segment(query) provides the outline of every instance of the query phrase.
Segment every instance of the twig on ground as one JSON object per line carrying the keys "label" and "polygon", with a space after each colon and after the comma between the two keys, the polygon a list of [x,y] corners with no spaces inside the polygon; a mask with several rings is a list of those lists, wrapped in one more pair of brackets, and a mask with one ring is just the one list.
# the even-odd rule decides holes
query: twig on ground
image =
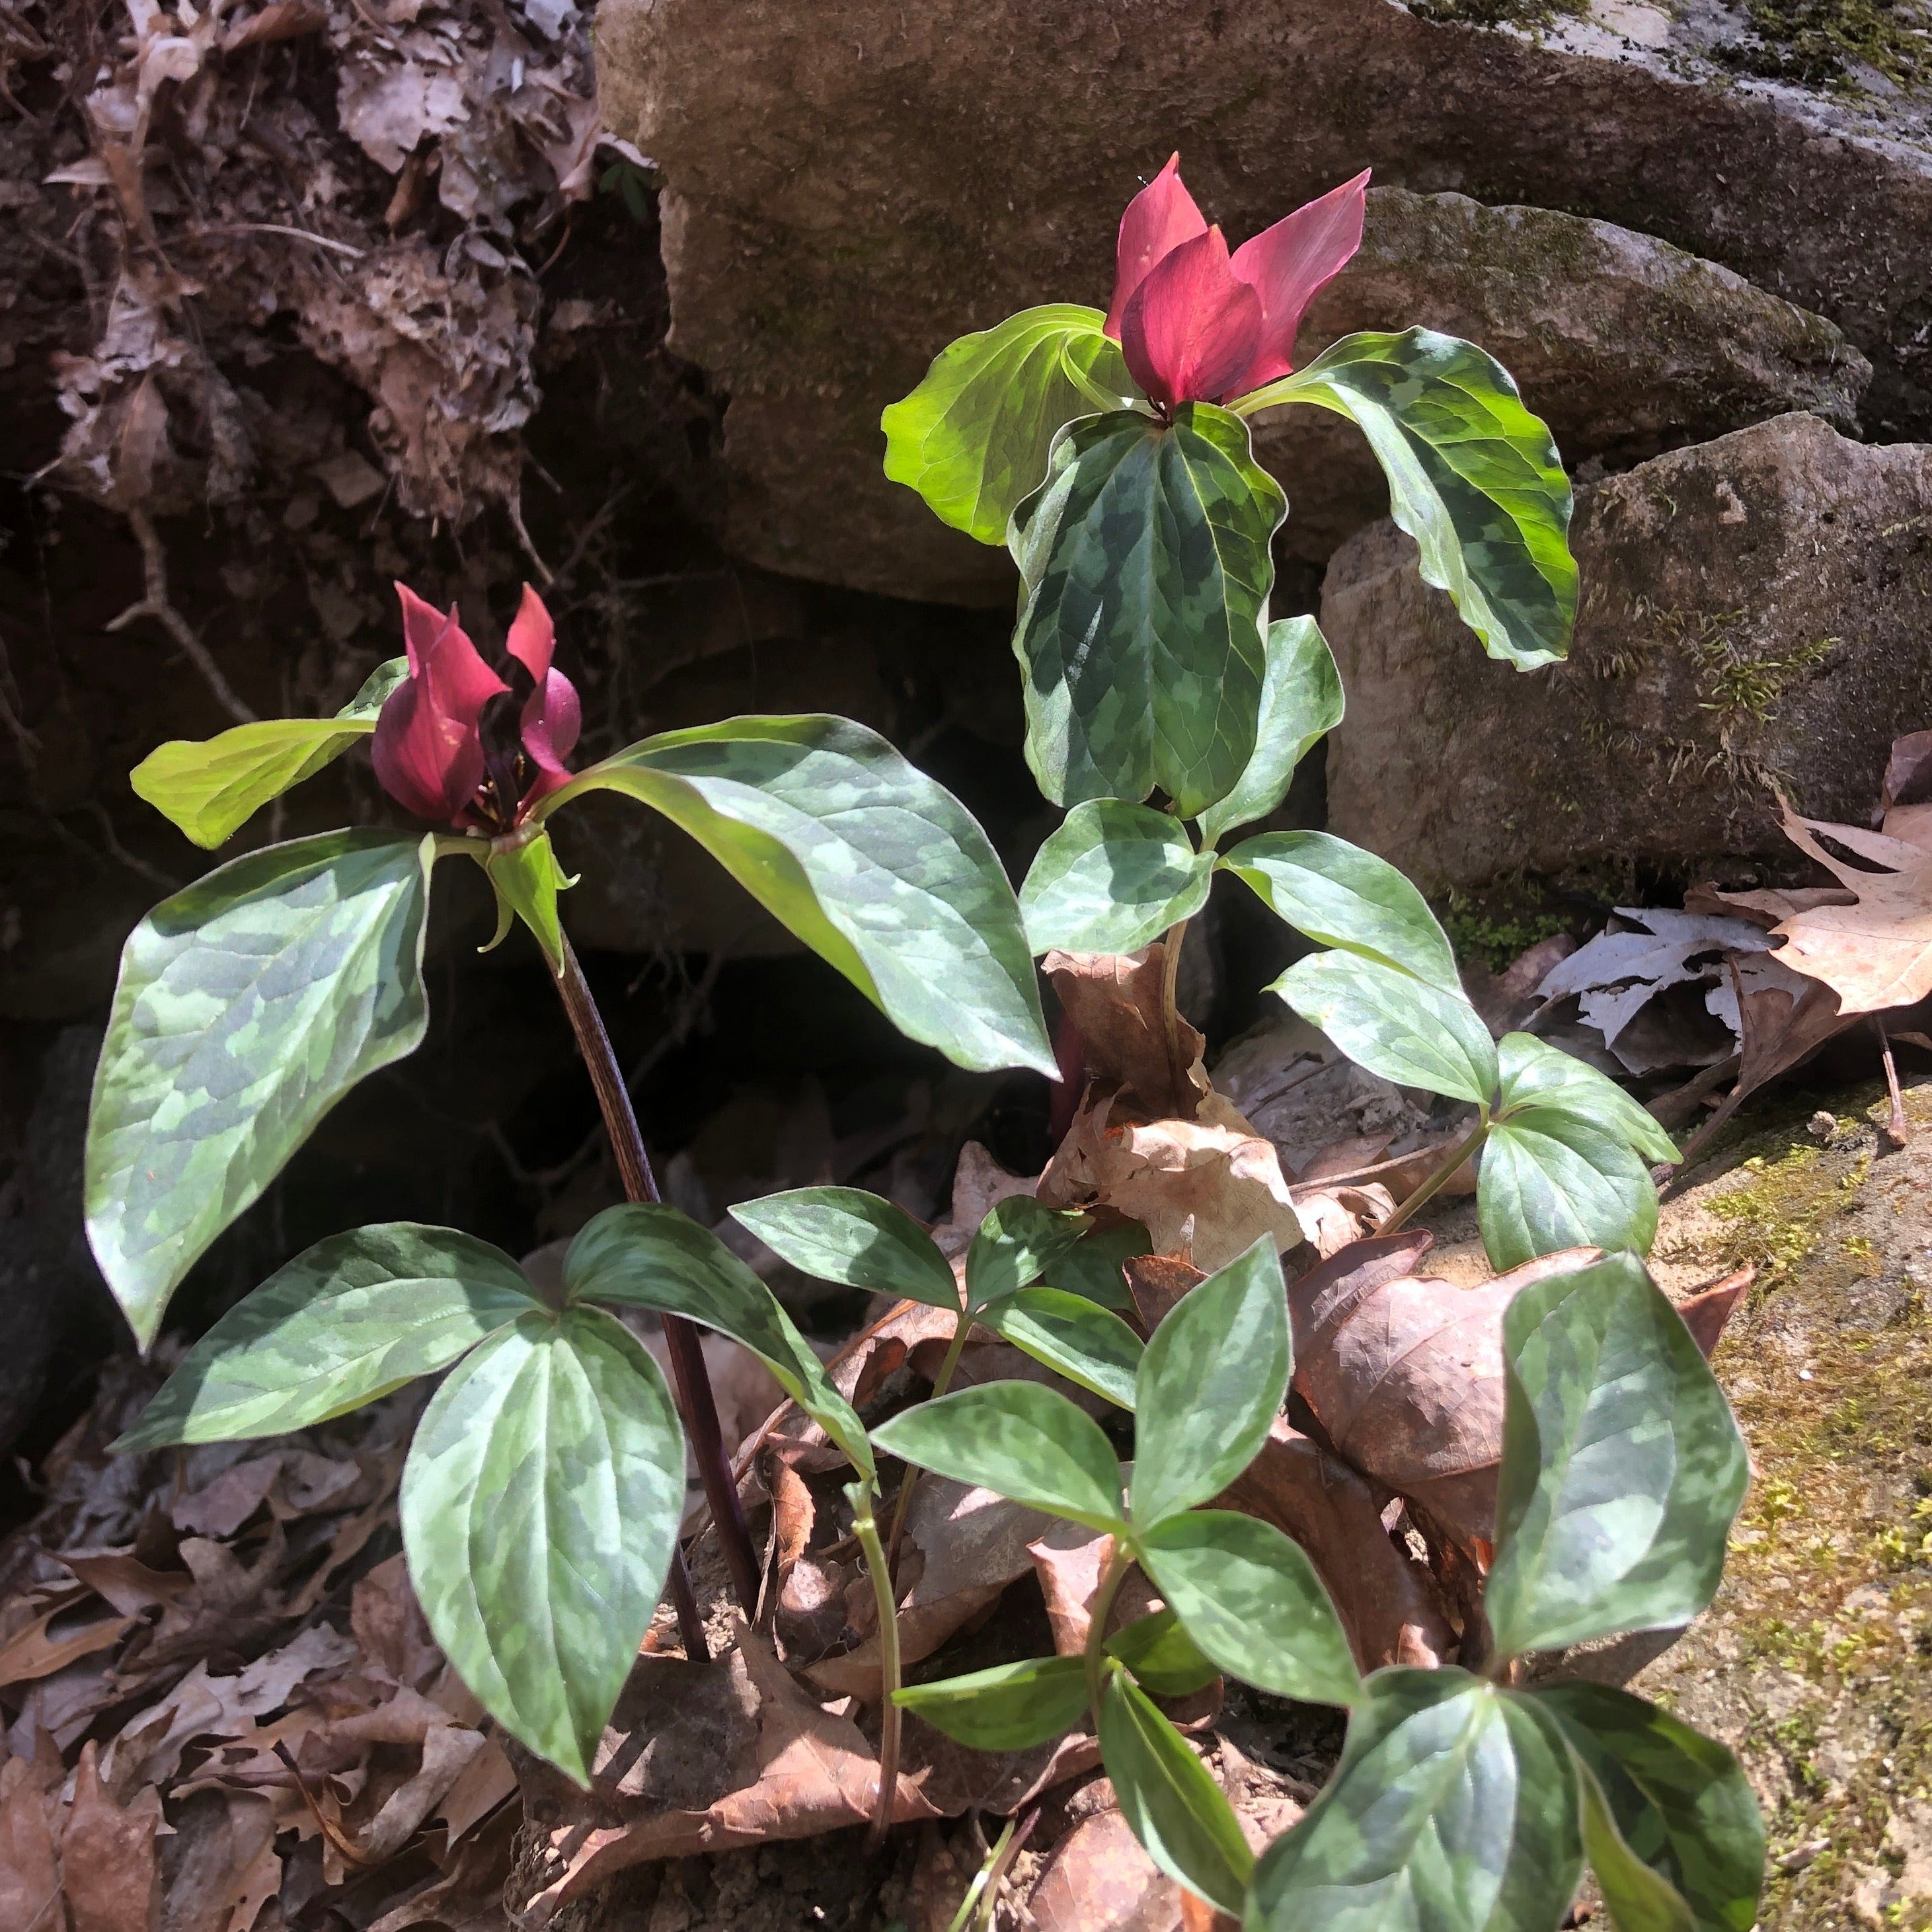
{"label": "twig on ground", "polygon": [[1909,1141],[1909,1126],[1892,1049],[1882,1015],[1874,1014],[1873,1022],[1879,1041],[1888,1094],[1890,1112],[1883,1132],[1895,1148],[1903,1148]]}

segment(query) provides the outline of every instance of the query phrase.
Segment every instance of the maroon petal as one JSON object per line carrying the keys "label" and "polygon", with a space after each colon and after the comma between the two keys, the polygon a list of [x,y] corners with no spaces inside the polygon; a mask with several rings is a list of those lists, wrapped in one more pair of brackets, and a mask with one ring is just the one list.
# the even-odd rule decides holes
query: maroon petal
{"label": "maroon petal", "polygon": [[1295,339],[1305,310],[1316,293],[1344,267],[1360,246],[1369,170],[1302,207],[1241,245],[1231,258],[1233,274],[1255,289],[1263,305],[1263,326],[1258,352],[1228,393],[1240,395],[1291,372]]}
{"label": "maroon petal", "polygon": [[572,776],[564,762],[577,742],[580,728],[580,704],[574,687],[562,673],[550,669],[526,702],[521,716],[521,735],[526,751],[541,774],[526,789],[520,804],[525,808],[568,782]]}
{"label": "maroon petal", "polygon": [[1185,401],[1219,399],[1255,358],[1260,339],[1263,312],[1257,292],[1233,274],[1225,240],[1217,226],[1171,250],[1143,280],[1126,306],[1122,326],[1121,345],[1128,367],[1150,398],[1168,407]]}
{"label": "maroon petal", "polygon": [[487,701],[508,688],[484,663],[460,626],[454,608],[445,617],[399,584],[411,674],[384,703],[372,738],[372,760],[378,779],[391,796],[419,818],[455,822],[482,780],[484,760],[477,722]]}
{"label": "maroon petal", "polygon": [[1158,176],[1130,202],[1120,221],[1117,249],[1117,276],[1104,332],[1108,336],[1120,340],[1126,304],[1152,268],[1178,245],[1202,235],[1208,226],[1204,217],[1179,176],[1178,152]]}
{"label": "maroon petal", "polygon": [[509,629],[506,645],[510,656],[524,664],[540,687],[550,670],[554,650],[554,628],[550,615],[536,591],[527,584],[524,586],[519,610]]}

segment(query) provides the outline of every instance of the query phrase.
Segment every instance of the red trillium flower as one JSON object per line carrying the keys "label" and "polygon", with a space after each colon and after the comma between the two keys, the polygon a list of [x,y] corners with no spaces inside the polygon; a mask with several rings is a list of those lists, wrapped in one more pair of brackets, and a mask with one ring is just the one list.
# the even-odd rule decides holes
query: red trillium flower
{"label": "red trillium flower", "polygon": [[508,683],[490,668],[461,627],[454,608],[445,615],[399,583],[409,674],[384,702],[374,734],[371,754],[377,778],[390,795],[417,816],[496,836],[513,830],[538,800],[568,782],[565,760],[574,746],[580,728],[580,707],[575,688],[552,664],[555,639],[551,620],[536,592],[527,585],[508,637]]}
{"label": "red trillium flower", "polygon": [[1368,170],[1302,207],[1230,253],[1219,226],[1210,226],[1180,178],[1178,154],[1130,204],[1120,224],[1115,286],[1104,331],[1120,342],[1127,366],[1148,396],[1164,411],[1184,402],[1236,398],[1292,372],[1294,340],[1308,303],[1356,253],[1361,241]]}

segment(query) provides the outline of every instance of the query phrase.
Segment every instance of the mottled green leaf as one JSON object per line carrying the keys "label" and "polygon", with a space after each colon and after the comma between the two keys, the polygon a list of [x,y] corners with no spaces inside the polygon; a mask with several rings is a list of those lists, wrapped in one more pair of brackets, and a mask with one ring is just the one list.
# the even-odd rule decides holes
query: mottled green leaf
{"label": "mottled green leaf", "polygon": [[1763,1822],[1750,1785],[1730,1751],[1641,1699],[1606,1685],[1582,1682],[1544,1686],[1531,1694],[1556,1718],[1586,1781],[1585,1844],[1618,1932],[1748,1932],[1756,1923],[1766,1850]]}
{"label": "mottled green leaf", "polygon": [[732,1216],[790,1264],[813,1277],[956,1310],[960,1306],[959,1289],[950,1264],[922,1227],[904,1210],[878,1196],[854,1188],[822,1186],[772,1195],[733,1207]]}
{"label": "mottled green leaf", "polygon": [[1036,1658],[998,1666],[939,1682],[905,1688],[895,1694],[894,1702],[955,1740],[975,1749],[993,1751],[1019,1751],[1058,1738],[1080,1721],[1088,1707],[1088,1692],[1084,1658],[1074,1656]]}
{"label": "mottled green leaf", "polygon": [[488,1334],[540,1304],[521,1269],[497,1248],[455,1230],[401,1222],[370,1226],[328,1238],[304,1251],[224,1315],[192,1349],[116,1448],[123,1450],[290,1432],[362,1405],[416,1377],[442,1369]]}
{"label": "mottled green leaf", "polygon": [[1266,817],[1286,799],[1297,766],[1315,743],[1342,721],[1345,703],[1339,673],[1314,617],[1304,615],[1274,622],[1267,628],[1265,663],[1255,752],[1232,791],[1199,815],[1199,828],[1204,843],[1214,845],[1230,830]]}
{"label": "mottled green leaf", "polygon": [[1720,1389],[1679,1316],[1632,1255],[1621,1254],[1525,1287],[1504,1312],[1505,1412],[1496,1557],[1485,1603],[1498,1654],[1551,1649],[1620,1632],[1686,1624],[1711,1600],[1720,1576],[1728,1532],[1748,1482],[1747,1452]]}
{"label": "mottled green leaf", "polygon": [[982,828],[955,797],[908,762],[883,736],[847,719],[811,716],[738,718],[646,739],[588,769],[537,808],[545,816],[591,789],[614,789],[650,804],[694,837],[771,914],[850,980],[908,1036],[975,1071],[1019,1066],[1054,1073],[1031,958],[1012,889]]}
{"label": "mottled green leaf", "polygon": [[1046,484],[1016,510],[1010,542],[1023,578],[1022,604],[1014,645],[1024,672],[1028,762],[1047,796],[1063,806],[1106,796],[1138,802],[1160,787],[1182,817],[1193,817],[1233,790],[1254,754],[1264,661],[1263,633],[1274,571],[1268,546],[1287,507],[1278,485],[1253,462],[1246,424],[1211,404],[1184,404],[1168,425],[1136,412],[1119,412],[1073,423],[1054,442]]}
{"label": "mottled green leaf", "polygon": [[964,1270],[968,1305],[975,1309],[1036,1281],[1042,1272],[1076,1245],[1091,1224],[1084,1212],[1052,1209],[1030,1196],[1019,1195],[999,1202],[986,1214],[969,1246]]}
{"label": "mottled green leaf", "polygon": [[1105,1652],[1125,1665],[1138,1684],[1155,1697],[1184,1698],[1206,1687],[1221,1674],[1217,1666],[1203,1655],[1172,1609],[1165,1609],[1124,1625],[1106,1642]]}
{"label": "mottled green leaf", "polygon": [[1524,1109],[1505,1122],[1492,1124],[1483,1144],[1478,1172],[1478,1214],[1484,1246],[1491,1264],[1500,1272],[1541,1255],[1582,1245],[1647,1253],[1658,1231],[1658,1196],[1646,1164],[1622,1138],[1558,1109]]}
{"label": "mottled green leaf", "polygon": [[1342,951],[1329,951],[1298,961],[1271,987],[1294,1010],[1322,1029],[1348,1058],[1388,1080],[1486,1106],[1494,1094],[1497,1081],[1496,1052],[1486,1028],[1464,995],[1432,986],[1399,968]]}
{"label": "mottled green leaf", "polygon": [[1178,820],[1148,806],[1102,798],[1078,804],[1040,848],[1020,892],[1020,902],[1030,946],[1037,955],[1053,950],[1123,953],[1138,950],[1178,921],[1192,917],[1206,902],[1214,868],[1211,854],[1198,854]]}
{"label": "mottled green leaf", "polygon": [[1118,1311],[1132,1306],[1123,1270],[1126,1260],[1152,1252],[1152,1241],[1142,1223],[1129,1220],[1086,1235],[1076,1246],[1057,1258],[1043,1273],[1044,1284],[1066,1291]]}
{"label": "mottled green leaf", "polygon": [[1108,1673],[1097,1714],[1102,1760],[1124,1817],[1139,1844],[1160,1869],[1222,1911],[1238,1914],[1254,1860],[1226,1796],[1184,1739],[1144,1694],[1118,1670]]}
{"label": "mottled green leaf", "polygon": [[1304,368],[1240,400],[1242,415],[1288,402],[1312,403],[1350,418],[1362,429],[1388,480],[1392,519],[1418,543],[1424,580],[1448,591],[1461,616],[1492,656],[1530,670],[1566,656],[1577,611],[1577,571],[1567,542],[1574,502],[1570,484],[1546,424],[1526,409],[1507,370],[1474,344],[1425,328],[1399,334],[1361,333],[1342,338]]}
{"label": "mottled green leaf", "polygon": [[1332,1779],[1296,1826],[1268,1849],[1256,1869],[1246,1923],[1256,1932],[1556,1932],[1581,1876],[1581,1851],[1570,1760],[1550,1721],[1528,1705],[1459,1670],[1378,1671],[1352,1714],[1342,1761]]}
{"label": "mottled green leaf", "polygon": [[1004,542],[1012,510],[1045,478],[1052,440],[1064,424],[1099,407],[1120,408],[1136,393],[1117,344],[1104,335],[1102,311],[1072,304],[1050,304],[1022,310],[992,329],[962,337],[941,351],[916,388],[883,412],[886,476],[917,490],[940,520],[990,545]]}
{"label": "mottled green leaf", "polygon": [[1119,1465],[1112,1448],[1097,1424],[1064,1396],[1036,1383],[1011,1380],[981,1384],[907,1408],[872,1432],[874,1445],[902,1460],[1102,1531],[1124,1529]]}
{"label": "mottled green leaf", "polygon": [[1285,1284],[1272,1238],[1264,1234],[1238,1258],[1193,1288],[1158,1325],[1144,1351],[1137,1377],[1136,1453],[1132,1484],[1133,1520],[1141,1532],[1221,1492],[1257,1455],[1286,1396],[1292,1362]]}
{"label": "mottled green leaf", "polygon": [[672,1207],[634,1204],[608,1208],[592,1218],[573,1240],[564,1259],[566,1300],[644,1307],[683,1317],[730,1336],[761,1358],[788,1395],[822,1427],[863,1477],[873,1474],[872,1459],[862,1424],[768,1287],[715,1235]]}
{"label": "mottled green leaf", "polygon": [[421,964],[433,843],[370,830],[332,832],[263,849],[230,862],[155,907],[128,939],[94,1089],[86,1152],[86,1222],[96,1259],[143,1348],[153,1340],[172,1292],[217,1235],[254,1202],[328,1110],[359,1079],[413,1051],[428,1024]]}
{"label": "mottled green leaf", "polygon": [[400,1514],[411,1580],[435,1638],[482,1706],[517,1739],[587,1786],[592,1754],[632,1666],[662,1588],[684,1504],[686,1450],[664,1377],[648,1352],[610,1315],[580,1306],[557,1318],[546,1312],[527,1314],[482,1342],[449,1374],[418,1424],[404,1472]]}
{"label": "mottled green leaf", "polygon": [[207,741],[169,741],[149,754],[130,774],[131,788],[200,847],[218,847],[263,806],[323,767],[373,729],[382,700],[407,674],[406,659],[397,658],[377,668],[346,707],[332,718],[261,720],[236,726]]}
{"label": "mottled green leaf", "polygon": [[1679,1159],[1676,1147],[1653,1115],[1615,1082],[1580,1060],[1531,1034],[1516,1032],[1506,1034],[1498,1044],[1500,1083],[1497,1118],[1508,1118],[1520,1111],[1554,1108],[1594,1122],[1604,1131],[1615,1132],[1652,1162],[1674,1163]]}
{"label": "mottled green leaf", "polygon": [[1360,1680],[1348,1640],[1324,1585],[1304,1552],[1273,1524],[1234,1511],[1202,1510],[1175,1516],[1137,1534],[1136,1549],[1148,1574],[1204,1655],[1229,1673],[1272,1694],[1302,1701],[1348,1706],[1360,1698]]}
{"label": "mottled green leaf", "polygon": [[1370,852],[1323,832],[1293,831],[1258,836],[1244,842],[1220,860],[1221,866],[1244,880],[1276,915],[1318,944],[1404,970],[1457,998],[1462,996],[1460,982],[1450,942],[1420,892],[1399,870]]}
{"label": "mottled green leaf", "polygon": [[1084,1297],[1054,1288],[1029,1288],[992,1301],[979,1312],[976,1319],[1007,1341],[1070,1380],[1124,1408],[1133,1408],[1136,1396],[1136,1372],[1144,1348],[1140,1337],[1120,1317]]}

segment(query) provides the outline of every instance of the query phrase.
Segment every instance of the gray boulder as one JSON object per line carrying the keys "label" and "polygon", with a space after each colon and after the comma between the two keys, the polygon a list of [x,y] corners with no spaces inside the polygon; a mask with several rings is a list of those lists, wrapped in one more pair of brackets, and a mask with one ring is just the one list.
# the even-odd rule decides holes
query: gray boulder
{"label": "gray boulder", "polygon": [[[1565,461],[1620,469],[1667,448],[1701,441],[1792,410],[1812,410],[1849,432],[1871,376],[1870,364],[1829,322],[1760,290],[1727,268],[1616,225],[1532,206],[1487,207],[1461,194],[1418,195],[1396,188],[1370,190],[1362,250],[1311,308],[1298,343],[1298,364],[1348,333],[1425,326],[1479,343],[1509,369],[1529,405],[1550,424]],[[1388,510],[1388,488],[1358,430],[1328,411],[1298,406],[1258,419],[1256,440],[1261,460],[1285,485],[1292,511],[1280,540],[1290,554],[1321,562],[1343,538]]]}
{"label": "gray boulder", "polygon": [[597,22],[601,97],[610,125],[638,141],[660,170],[673,349],[705,368],[730,398],[725,418],[731,540],[742,554],[778,570],[946,601],[1002,602],[1012,593],[1007,560],[946,528],[880,472],[879,408],[910,387],[946,340],[1045,298],[1106,300],[1116,212],[1176,146],[1201,202],[1238,239],[1370,162],[1384,184],[1568,209],[1672,240],[1831,319],[1876,367],[1867,427],[1895,435],[1932,433],[1932,390],[1918,335],[1932,301],[1932,156],[1922,128],[1863,99],[1747,79],[1712,62],[1711,30],[1633,0],[1615,0],[1616,20],[1570,22],[1544,36],[1426,22],[1381,0],[1306,0],[1292,8],[1156,0],[1129,10],[1060,0],[781,0],[748,10],[700,0],[603,0]]}
{"label": "gray boulder", "polygon": [[1774,787],[1810,817],[1862,823],[1873,807],[1892,738],[1932,720],[1932,446],[1855,443],[1811,415],[1794,414],[1647,462],[1583,492],[1572,534],[1585,593],[1574,646],[1567,663],[1527,675],[1486,658],[1443,595],[1421,583],[1412,542],[1384,520],[1351,538],[1330,560],[1320,616],[1341,670],[1348,709],[1328,752],[1329,828],[1398,862],[1427,890],[1478,885],[1518,870],[1550,875],[1640,862],[1684,874],[1802,865],[1779,829]]}

